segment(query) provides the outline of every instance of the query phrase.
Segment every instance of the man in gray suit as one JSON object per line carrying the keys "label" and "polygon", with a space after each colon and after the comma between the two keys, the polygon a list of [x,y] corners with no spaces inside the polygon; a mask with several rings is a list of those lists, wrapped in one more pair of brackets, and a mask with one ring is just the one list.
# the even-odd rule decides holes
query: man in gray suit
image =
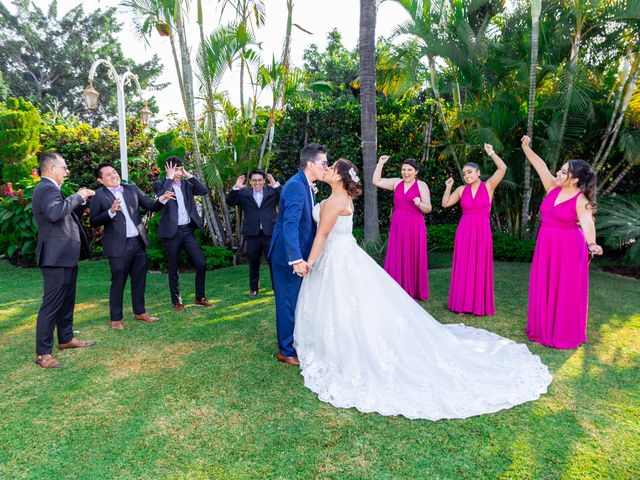
{"label": "man in gray suit", "polygon": [[60,188],[69,172],[64,158],[55,153],[45,153],[39,159],[41,180],[34,190],[32,201],[32,209],[38,229],[38,242],[36,252],[37,265],[41,268],[44,281],[42,304],[38,313],[36,328],[36,364],[44,368],[57,368],[62,364],[52,356],[53,332],[57,326],[58,344],[59,349],[87,347],[94,345],[96,341],[81,341],[73,336],[73,315],[74,311],[78,262],[83,252],[88,257],[89,245],[79,220],[89,198],[95,195],[93,191],[83,187],[74,194],[65,199],[61,193]]}

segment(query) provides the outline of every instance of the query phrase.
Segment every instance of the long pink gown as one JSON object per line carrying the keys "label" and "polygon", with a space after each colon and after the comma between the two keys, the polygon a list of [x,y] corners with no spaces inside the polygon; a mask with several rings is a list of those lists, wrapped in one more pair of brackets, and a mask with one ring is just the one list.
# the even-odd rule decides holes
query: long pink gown
{"label": "long pink gown", "polygon": [[454,312],[469,313],[480,316],[495,314],[494,293],[493,250],[493,244],[489,218],[491,207],[491,201],[485,183],[480,183],[474,199],[472,192],[471,185],[467,185],[463,190],[460,200],[462,211],[462,216],[457,229],[454,244],[452,271],[448,304],[448,308]]}
{"label": "long pink gown", "polygon": [[394,207],[391,220],[388,243],[384,268],[411,297],[424,301],[428,298],[428,272],[427,249],[427,236],[424,215],[414,203],[413,199],[420,196],[418,183],[417,181],[404,193],[404,182],[399,182],[394,191]]}
{"label": "long pink gown", "polygon": [[555,206],[556,200],[562,189],[558,187],[549,192],[541,204],[541,226],[538,234],[530,276],[528,313],[527,336],[531,340],[550,347],[561,348],[576,348],[587,341],[586,336],[588,305],[588,255],[585,237],[577,222],[576,204],[579,194]]}

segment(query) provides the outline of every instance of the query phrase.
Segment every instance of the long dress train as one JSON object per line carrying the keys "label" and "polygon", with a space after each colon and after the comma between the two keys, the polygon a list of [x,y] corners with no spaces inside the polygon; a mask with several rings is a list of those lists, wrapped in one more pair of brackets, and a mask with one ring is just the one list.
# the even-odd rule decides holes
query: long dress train
{"label": "long dress train", "polygon": [[[356,407],[359,411],[435,420],[449,418],[462,418],[494,412],[536,399],[547,390],[552,378],[546,366],[523,345],[481,329],[467,327],[463,324],[441,325],[414,300],[358,246],[352,234],[352,216],[341,216],[326,241],[323,251],[309,276],[303,280],[297,305],[294,338],[305,385],[317,394],[320,400],[342,408]],[[314,219],[319,220],[319,204],[314,209]]]}

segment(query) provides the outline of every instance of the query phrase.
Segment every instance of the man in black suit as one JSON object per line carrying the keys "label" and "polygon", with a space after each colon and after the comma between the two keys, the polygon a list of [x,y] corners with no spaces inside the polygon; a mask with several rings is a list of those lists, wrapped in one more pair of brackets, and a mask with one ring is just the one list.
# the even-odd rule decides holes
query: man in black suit
{"label": "man in black suit", "polygon": [[45,153],[39,159],[39,165],[41,180],[35,188],[32,200],[32,210],[38,229],[38,240],[36,252],[37,263],[43,274],[43,297],[36,324],[36,364],[44,368],[57,368],[62,364],[52,356],[53,332],[57,326],[59,349],[87,347],[94,345],[96,341],[81,341],[73,336],[73,316],[75,304],[76,284],[78,269],[78,260],[88,256],[89,245],[79,220],[89,198],[95,195],[93,191],[83,187],[74,194],[65,199],[61,193],[60,188],[68,174],[68,169],[64,158],[55,153]]}
{"label": "man in black suit", "polygon": [[194,229],[202,227],[202,223],[196,207],[195,196],[208,195],[209,189],[195,177],[185,170],[182,159],[176,156],[167,157],[165,166],[166,178],[155,182],[154,189],[157,193],[164,192],[173,192],[176,201],[169,204],[163,209],[157,229],[158,236],[163,239],[166,248],[168,260],[168,275],[170,295],[174,310],[178,312],[184,312],[184,305],[180,293],[178,272],[180,253],[183,249],[187,252],[196,271],[195,280],[195,305],[207,307],[213,307],[214,303],[208,301],[205,296],[206,262],[200,246],[194,234]]}
{"label": "man in black suit", "polygon": [[92,227],[104,226],[103,243],[103,254],[109,258],[111,273],[111,283],[109,296],[110,314],[110,327],[116,330],[123,330],[123,291],[129,276],[131,280],[131,295],[133,312],[137,320],[151,323],[160,319],[150,315],[145,309],[145,294],[147,267],[148,263],[145,249],[149,244],[149,239],[142,221],[141,208],[147,211],[158,211],[170,200],[175,199],[171,192],[164,193],[155,201],[146,195],[134,184],[121,184],[119,175],[114,166],[108,163],[102,163],[96,167],[94,173],[97,181],[104,186],[97,190],[91,205],[90,220]]}
{"label": "man in black suit", "polygon": [[[263,170],[255,169],[249,175],[250,187],[244,188],[245,175],[240,176],[226,198],[226,203],[232,206],[241,206],[243,211],[242,233],[246,240],[246,251],[249,264],[249,276],[250,290],[249,297],[254,297],[258,295],[259,287],[259,273],[262,254],[267,255],[273,231],[277,218],[277,208],[280,196],[281,187],[279,183],[275,181],[272,175],[267,175]],[[265,180],[269,180],[269,185],[265,187]]]}

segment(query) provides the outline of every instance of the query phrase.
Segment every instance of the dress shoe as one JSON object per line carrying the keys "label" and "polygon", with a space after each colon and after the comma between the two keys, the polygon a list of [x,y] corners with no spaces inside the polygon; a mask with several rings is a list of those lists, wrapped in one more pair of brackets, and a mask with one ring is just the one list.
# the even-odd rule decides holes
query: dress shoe
{"label": "dress shoe", "polygon": [[210,302],[205,298],[204,298],[197,300],[197,298],[194,302],[194,305],[197,305],[207,307],[211,307],[215,306],[215,303],[211,302]]}
{"label": "dress shoe", "polygon": [[61,363],[50,354],[44,355],[37,355],[35,359],[36,364],[43,368],[57,368],[61,366]]}
{"label": "dress shoe", "polygon": [[73,337],[70,342],[57,345],[59,349],[81,348],[96,345],[96,341],[92,340],[82,341],[74,337]]}
{"label": "dress shoe", "polygon": [[297,356],[293,356],[291,357],[283,356],[279,351],[277,354],[277,358],[280,362],[292,365],[297,365],[299,367],[300,363]]}
{"label": "dress shoe", "polygon": [[125,328],[123,323],[120,319],[120,321],[110,321],[110,328],[114,329],[115,330],[124,330],[124,328]]}
{"label": "dress shoe", "polygon": [[151,323],[159,321],[158,317],[151,316],[148,312],[143,313],[135,315],[135,319],[141,321],[149,323]]}
{"label": "dress shoe", "polygon": [[252,298],[258,296],[258,291],[250,291],[248,295],[247,293],[247,297]]}
{"label": "dress shoe", "polygon": [[184,311],[184,305],[181,303],[177,303],[179,304],[174,304],[173,307],[174,311],[180,313]]}

